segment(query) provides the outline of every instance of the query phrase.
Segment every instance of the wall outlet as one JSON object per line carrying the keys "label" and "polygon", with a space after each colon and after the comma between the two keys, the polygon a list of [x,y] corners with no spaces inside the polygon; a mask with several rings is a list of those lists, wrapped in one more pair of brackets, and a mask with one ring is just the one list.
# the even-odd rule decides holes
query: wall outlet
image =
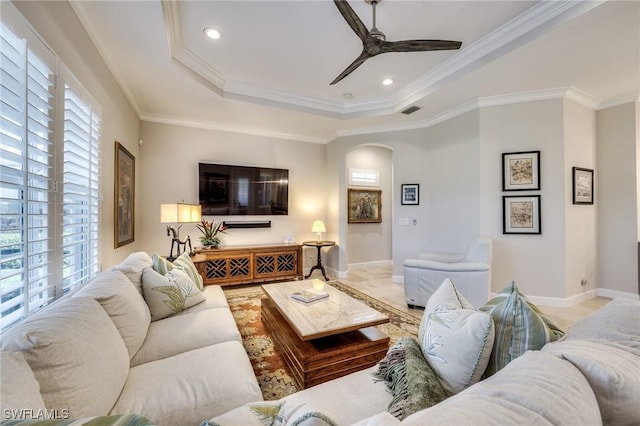
{"label": "wall outlet", "polygon": [[587,285],[587,279],[584,277],[582,277],[581,280],[581,286],[583,287]]}

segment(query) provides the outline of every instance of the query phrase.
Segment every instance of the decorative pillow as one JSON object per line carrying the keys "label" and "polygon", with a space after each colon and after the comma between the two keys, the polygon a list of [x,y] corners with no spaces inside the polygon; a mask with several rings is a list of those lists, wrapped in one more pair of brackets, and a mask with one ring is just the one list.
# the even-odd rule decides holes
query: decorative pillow
{"label": "decorative pillow", "polygon": [[448,395],[439,380],[438,376],[424,358],[420,346],[416,340],[411,337],[405,336],[390,348],[385,357],[379,362],[377,371],[373,373],[374,377],[380,380],[384,380],[393,397],[388,407],[389,413],[401,420],[413,413],[432,406],[446,399]]}
{"label": "decorative pillow", "polygon": [[173,264],[164,258],[157,254],[153,254],[152,257],[153,269],[162,275],[165,275],[174,268]]}
{"label": "decorative pillow", "polygon": [[[312,404],[304,404],[300,406],[290,407],[285,407],[285,401],[262,401],[257,403],[247,404],[247,406],[251,412],[262,425],[277,426],[338,426],[338,424],[327,415],[315,409]],[[203,421],[199,426],[221,426],[213,420]],[[284,412],[291,408],[288,413]]]}
{"label": "decorative pillow", "polygon": [[634,349],[630,348],[627,350],[601,343],[581,340],[565,340],[552,343],[545,346],[542,351],[555,355],[572,363],[586,378],[596,397],[604,424],[614,425],[640,425],[640,409],[638,405],[638,398],[640,394],[640,358]]}
{"label": "decorative pillow", "polygon": [[174,260],[173,264],[174,268],[182,270],[191,278],[198,289],[201,290],[203,289],[203,280],[199,273],[188,252],[185,252],[176,259]]}
{"label": "decorative pillow", "polygon": [[182,311],[184,309],[204,301],[205,297],[200,290],[197,289],[189,276],[184,272],[176,268],[169,272],[166,276],[162,276],[151,268],[144,268],[142,282],[143,294],[151,313],[151,321],[155,321]]}
{"label": "decorative pillow", "polygon": [[514,359],[520,356],[529,350],[539,350],[547,343],[558,339],[565,334],[545,317],[539,309],[518,291],[514,281],[479,309],[491,315],[495,324],[495,340],[490,360],[485,375],[490,376],[504,367]]}
{"label": "decorative pillow", "polygon": [[149,309],[142,296],[134,287],[123,273],[116,270],[101,273],[75,293],[72,297],[90,297],[97,301],[107,313],[118,330],[126,346],[131,359],[137,353],[146,338],[151,319]]}

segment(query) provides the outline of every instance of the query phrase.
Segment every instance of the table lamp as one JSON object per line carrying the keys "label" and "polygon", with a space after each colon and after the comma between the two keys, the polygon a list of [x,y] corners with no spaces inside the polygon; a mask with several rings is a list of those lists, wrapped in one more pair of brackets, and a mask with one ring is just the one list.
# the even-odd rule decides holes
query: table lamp
{"label": "table lamp", "polygon": [[[193,252],[190,238],[188,235],[184,241],[180,241],[179,231],[183,223],[196,223],[201,221],[201,206],[182,203],[174,204],[161,204],[161,223],[179,223],[180,225],[176,228],[172,225],[167,225],[167,236],[172,236],[170,255],[167,260],[172,261],[183,252],[189,244],[189,253]],[[173,252],[176,245],[177,247],[177,254],[174,256]]]}
{"label": "table lamp", "polygon": [[324,224],[322,220],[315,220],[313,223],[312,228],[312,232],[316,233],[317,235],[317,242],[320,242],[322,238],[322,233],[326,233],[326,229]]}

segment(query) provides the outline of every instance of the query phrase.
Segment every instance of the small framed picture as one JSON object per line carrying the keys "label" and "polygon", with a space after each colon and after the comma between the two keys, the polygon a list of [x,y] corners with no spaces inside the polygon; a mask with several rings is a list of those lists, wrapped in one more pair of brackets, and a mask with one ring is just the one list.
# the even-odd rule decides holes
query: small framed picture
{"label": "small framed picture", "polygon": [[502,153],[502,161],[503,191],[540,190],[540,151],[530,151],[526,152]]}
{"label": "small framed picture", "polygon": [[503,196],[503,234],[541,234],[540,195],[523,195],[521,196]]}
{"label": "small framed picture", "polygon": [[401,205],[419,205],[419,184],[401,184]]}
{"label": "small framed picture", "polygon": [[573,204],[581,205],[579,204],[590,205],[594,203],[594,173],[593,169],[589,169],[576,167],[573,167]]}
{"label": "small framed picture", "polygon": [[133,242],[135,233],[135,157],[122,145],[116,141],[115,146],[114,210],[114,249]]}
{"label": "small framed picture", "polygon": [[381,190],[372,190],[356,189],[348,188],[348,223],[381,223]]}

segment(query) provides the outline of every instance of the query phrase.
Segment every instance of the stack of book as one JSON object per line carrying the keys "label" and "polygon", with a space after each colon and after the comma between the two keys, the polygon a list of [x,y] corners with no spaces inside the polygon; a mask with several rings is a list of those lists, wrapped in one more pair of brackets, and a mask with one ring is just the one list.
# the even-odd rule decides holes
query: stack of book
{"label": "stack of book", "polygon": [[322,290],[311,289],[302,290],[297,292],[292,293],[291,296],[294,299],[307,303],[313,302],[327,297],[330,295],[326,291]]}

